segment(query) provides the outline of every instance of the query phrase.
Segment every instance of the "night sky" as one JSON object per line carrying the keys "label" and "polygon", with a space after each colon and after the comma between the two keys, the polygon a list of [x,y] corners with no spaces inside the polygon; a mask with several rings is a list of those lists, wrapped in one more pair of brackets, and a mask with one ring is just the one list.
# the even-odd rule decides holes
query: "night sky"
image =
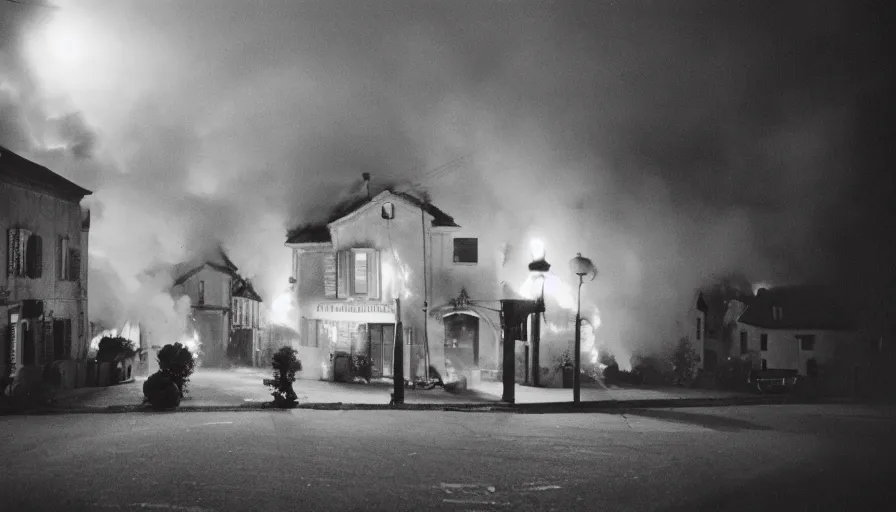
{"label": "night sky", "polygon": [[[518,248],[539,235],[558,269],[579,250],[596,261],[602,277],[584,292],[601,309],[607,343],[649,344],[664,316],[696,288],[736,272],[754,283],[781,284],[815,281],[846,286],[863,302],[877,305],[895,289],[892,157],[892,19],[883,2],[765,1],[719,2],[352,2],[90,1],[82,0],[51,9],[0,2],[0,142],[95,190],[91,256],[98,290],[123,282],[134,298],[154,290],[137,276],[223,243],[243,270],[258,277],[267,299],[280,293],[290,255],[282,246],[286,229],[327,215],[326,206],[358,188],[361,172],[372,172],[374,183],[427,192],[462,224]],[[112,310],[112,296],[90,302],[97,313]]]}

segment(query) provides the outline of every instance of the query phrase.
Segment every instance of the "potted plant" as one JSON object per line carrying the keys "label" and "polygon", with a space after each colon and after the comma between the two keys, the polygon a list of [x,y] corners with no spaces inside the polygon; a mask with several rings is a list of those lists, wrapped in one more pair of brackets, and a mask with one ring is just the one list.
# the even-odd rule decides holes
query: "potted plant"
{"label": "potted plant", "polygon": [[574,360],[569,349],[567,349],[558,357],[559,368],[562,372],[563,388],[569,389],[573,387],[574,375]]}

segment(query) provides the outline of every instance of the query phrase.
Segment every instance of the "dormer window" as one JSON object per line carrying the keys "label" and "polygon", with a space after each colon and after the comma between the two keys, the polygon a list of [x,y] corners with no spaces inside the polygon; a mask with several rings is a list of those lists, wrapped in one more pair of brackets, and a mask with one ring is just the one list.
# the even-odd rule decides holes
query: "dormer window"
{"label": "dormer window", "polygon": [[783,308],[778,306],[773,306],[772,308],[772,312],[773,320],[778,321],[783,319]]}

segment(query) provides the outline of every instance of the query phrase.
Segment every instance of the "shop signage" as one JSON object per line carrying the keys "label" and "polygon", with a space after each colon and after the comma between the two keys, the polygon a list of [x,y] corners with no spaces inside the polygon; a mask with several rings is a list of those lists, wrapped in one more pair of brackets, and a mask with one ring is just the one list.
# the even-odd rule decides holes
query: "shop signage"
{"label": "shop signage", "polygon": [[317,313],[353,313],[357,314],[368,313],[379,313],[394,314],[394,310],[392,304],[361,304],[339,303],[324,303],[317,306]]}

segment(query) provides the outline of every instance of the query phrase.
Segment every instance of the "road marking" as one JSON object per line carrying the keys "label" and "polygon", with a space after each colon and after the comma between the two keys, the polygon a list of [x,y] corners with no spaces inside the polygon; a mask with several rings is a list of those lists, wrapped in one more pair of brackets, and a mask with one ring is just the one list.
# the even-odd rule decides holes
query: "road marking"
{"label": "road marking", "polygon": [[213,509],[195,506],[181,506],[169,504],[136,503],[129,506],[132,507],[138,507],[142,509],[157,509],[170,510],[184,512],[209,512]]}
{"label": "road marking", "polygon": [[202,424],[201,426],[214,425],[233,424],[233,422],[231,421],[224,421],[220,422],[210,422]]}
{"label": "road marking", "polygon": [[441,489],[473,489],[483,487],[487,487],[487,484],[463,484],[445,483],[441,483]]}
{"label": "road marking", "polygon": [[552,490],[561,489],[561,486],[555,485],[542,485],[538,486],[519,489],[523,492],[532,491],[539,491]]}
{"label": "road marking", "polygon": [[466,504],[489,505],[509,505],[509,503],[503,502],[501,503],[493,501],[473,500],[446,499],[443,499],[443,503],[462,504]]}

